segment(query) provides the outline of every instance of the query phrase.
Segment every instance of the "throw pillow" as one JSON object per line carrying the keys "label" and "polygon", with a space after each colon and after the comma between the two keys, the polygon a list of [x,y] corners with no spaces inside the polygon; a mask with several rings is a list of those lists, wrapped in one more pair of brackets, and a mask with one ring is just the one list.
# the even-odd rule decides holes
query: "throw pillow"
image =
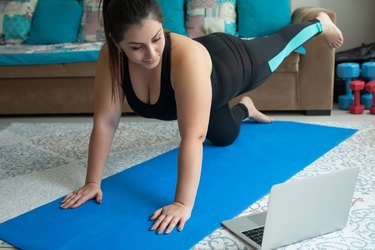
{"label": "throw pillow", "polygon": [[163,26],[164,28],[177,33],[184,35],[186,35],[186,32],[184,24],[184,1],[186,0],[157,0],[157,1],[160,5],[162,9],[164,18],[163,22]]}
{"label": "throw pillow", "polygon": [[26,40],[28,34],[30,30],[33,15],[37,4],[37,0],[14,0],[12,1],[6,1],[3,11],[3,19],[0,23],[2,25],[5,43],[10,43],[19,44]]}
{"label": "throw pillow", "polygon": [[1,0],[0,1],[0,45],[4,44],[5,43],[4,39],[3,24],[4,10],[6,2],[7,1]]}
{"label": "throw pillow", "polygon": [[[99,8],[99,0],[84,0],[84,5],[83,16],[81,22],[81,26],[80,30],[79,41],[83,42],[87,42],[104,41],[105,39],[103,22],[102,15],[102,8]],[[186,35],[184,24],[184,0],[176,0],[172,1],[168,0],[157,0],[162,10],[164,18],[164,28],[180,34]]]}
{"label": "throw pillow", "polygon": [[32,23],[30,34],[25,43],[30,44],[50,44],[61,43],[76,42],[77,40],[79,30],[83,7],[79,0],[39,0]]}
{"label": "throw pillow", "polygon": [[99,9],[99,0],[83,0],[83,15],[81,20],[81,24],[79,38],[79,42],[91,42],[104,41],[105,39],[104,31],[104,27],[102,15],[102,8]]}
{"label": "throw pillow", "polygon": [[276,32],[283,27],[291,23],[291,15],[290,0],[261,0],[263,1],[255,0],[237,0],[238,4],[237,6],[238,16],[238,26],[239,36],[247,38],[255,37],[264,36],[272,34]]}
{"label": "throw pillow", "polygon": [[187,12],[186,29],[189,36],[193,38],[201,36],[207,34],[215,32],[224,32],[233,35],[237,35],[237,29],[236,20],[237,16],[236,9],[236,0],[187,0]]}

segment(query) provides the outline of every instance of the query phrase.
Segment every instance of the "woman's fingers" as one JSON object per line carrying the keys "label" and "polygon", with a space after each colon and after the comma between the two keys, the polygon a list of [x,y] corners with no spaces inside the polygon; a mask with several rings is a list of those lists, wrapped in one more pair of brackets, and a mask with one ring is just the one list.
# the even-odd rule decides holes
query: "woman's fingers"
{"label": "woman's fingers", "polygon": [[68,194],[66,197],[65,197],[63,201],[61,201],[62,204],[68,201],[73,195],[73,193]]}
{"label": "woman's fingers", "polygon": [[190,217],[191,212],[191,208],[190,208],[179,203],[174,203],[160,209],[156,211],[150,219],[152,220],[156,220],[150,229],[151,230],[157,230],[158,235],[164,232],[167,234],[171,233],[178,224],[178,230],[180,231],[183,229],[186,222]]}
{"label": "woman's fingers", "polygon": [[171,221],[172,221],[173,217],[171,216],[166,216],[162,222],[161,223],[158,229],[158,233],[157,231],[158,234],[162,234],[167,227],[169,226]]}
{"label": "woman's fingers", "polygon": [[[168,216],[161,214],[157,219],[153,225],[150,230],[157,230],[158,235],[159,234],[161,234],[165,231],[166,233],[170,233],[175,227],[179,221],[180,220],[178,217]],[[164,230],[167,229],[166,231]]]}
{"label": "woman's fingers", "polygon": [[162,216],[161,214],[161,217],[160,221],[156,221],[151,229],[152,230],[156,230],[157,228],[157,233],[160,234],[161,234],[165,231],[166,235],[167,234],[171,233],[176,226],[179,225],[178,228],[179,231],[183,231],[182,230],[186,221],[183,217],[177,216]]}
{"label": "woman's fingers", "polygon": [[159,209],[156,211],[154,213],[150,219],[150,220],[154,220],[158,218],[162,212],[162,208],[160,209]]}
{"label": "woman's fingers", "polygon": [[158,235],[159,234],[161,234],[165,231],[166,235],[167,234],[171,233],[176,226],[179,225],[178,227],[178,231],[181,231],[184,227],[186,221],[183,217],[179,216],[167,216],[163,214],[161,214],[152,226],[150,230],[157,230]]}
{"label": "woman's fingers", "polygon": [[64,202],[63,203],[60,207],[63,208],[68,208],[73,206],[76,202],[78,200],[81,198],[81,195],[74,193],[71,194],[73,195],[70,195],[68,199]]}
{"label": "woman's fingers", "polygon": [[161,214],[160,214],[157,219],[153,225],[150,230],[154,230],[158,229],[160,224],[162,223],[166,216],[167,215]]}
{"label": "woman's fingers", "polygon": [[102,202],[103,193],[101,191],[96,195],[96,199],[97,203],[101,204]]}
{"label": "woman's fingers", "polygon": [[102,191],[98,187],[91,185],[85,185],[85,186],[67,195],[61,203],[61,208],[75,208],[81,205],[90,199],[95,198],[98,203],[102,203],[102,195],[103,197]]}
{"label": "woman's fingers", "polygon": [[90,198],[86,196],[86,197],[78,195],[77,194],[77,198],[74,203],[74,204],[71,205],[71,208],[75,208],[81,205],[87,201]]}
{"label": "woman's fingers", "polygon": [[[179,222],[180,221],[181,224],[181,219],[179,220],[177,218],[173,218],[170,222],[168,226],[168,227],[165,232],[168,234],[171,233],[176,226]],[[181,231],[180,229],[179,231]]]}
{"label": "woman's fingers", "polygon": [[182,231],[187,220],[183,218],[179,221],[178,231]]}

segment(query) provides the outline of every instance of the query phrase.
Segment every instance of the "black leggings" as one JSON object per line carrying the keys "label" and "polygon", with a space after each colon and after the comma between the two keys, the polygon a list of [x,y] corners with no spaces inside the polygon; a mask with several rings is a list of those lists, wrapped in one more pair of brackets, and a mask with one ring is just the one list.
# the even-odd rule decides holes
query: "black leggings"
{"label": "black leggings", "polygon": [[[322,32],[322,28],[321,23],[317,20],[304,23],[288,25],[273,35],[249,40],[241,40],[251,60],[251,69],[248,70],[253,73],[249,77],[251,80],[238,95],[251,90],[255,88],[265,81],[277,68],[289,54],[304,44],[308,40]],[[238,136],[242,120],[249,116],[247,108],[243,104],[239,103],[231,108],[226,104],[211,109],[210,119],[208,128],[207,139],[217,146],[226,146],[232,144]]]}

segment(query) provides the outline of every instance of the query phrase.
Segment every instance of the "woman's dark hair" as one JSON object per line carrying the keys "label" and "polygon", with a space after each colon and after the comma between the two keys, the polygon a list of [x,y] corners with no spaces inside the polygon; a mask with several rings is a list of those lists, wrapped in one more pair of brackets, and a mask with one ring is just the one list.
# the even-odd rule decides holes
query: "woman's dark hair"
{"label": "woman's dark hair", "polygon": [[100,0],[99,7],[102,5],[102,10],[104,26],[104,31],[109,52],[109,57],[112,85],[112,97],[119,96],[123,73],[122,70],[123,67],[122,62],[123,52],[117,44],[123,39],[123,35],[131,25],[137,25],[142,23],[146,19],[150,17],[162,23],[163,17],[161,9],[156,0]]}

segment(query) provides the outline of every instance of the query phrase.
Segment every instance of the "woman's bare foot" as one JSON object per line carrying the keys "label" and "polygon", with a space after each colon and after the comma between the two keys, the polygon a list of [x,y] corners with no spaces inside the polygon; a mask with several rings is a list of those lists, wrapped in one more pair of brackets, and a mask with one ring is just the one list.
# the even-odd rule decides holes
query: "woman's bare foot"
{"label": "woman's bare foot", "polygon": [[320,12],[317,17],[317,18],[321,23],[323,27],[322,35],[324,36],[328,44],[331,48],[338,48],[342,46],[344,41],[344,39],[342,33],[339,28],[335,25],[327,14],[323,12]]}
{"label": "woman's bare foot", "polygon": [[247,96],[245,96],[241,98],[240,103],[244,104],[248,110],[249,116],[249,117],[257,122],[262,123],[269,123],[273,121],[273,120],[271,117],[267,116],[256,109],[256,108],[252,100]]}

